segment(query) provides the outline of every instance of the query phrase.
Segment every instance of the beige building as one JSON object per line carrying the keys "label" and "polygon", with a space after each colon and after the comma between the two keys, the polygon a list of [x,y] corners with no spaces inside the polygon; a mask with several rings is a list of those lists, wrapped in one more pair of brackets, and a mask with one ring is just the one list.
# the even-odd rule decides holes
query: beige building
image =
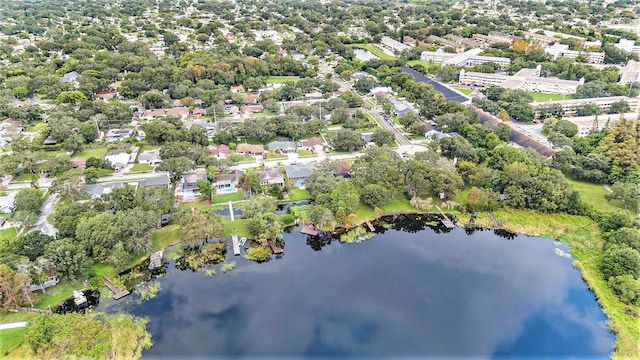
{"label": "beige building", "polygon": [[584,84],[584,77],[578,81],[549,78],[544,78],[540,77],[541,66],[539,65],[534,69],[522,69],[513,75],[472,72],[461,70],[459,78],[459,83],[467,85],[493,86],[499,86],[504,88],[552,94],[572,94],[576,92],[578,87]]}
{"label": "beige building", "polygon": [[586,56],[588,63],[595,64],[601,64],[604,62],[605,54],[604,52],[583,52],[579,51],[569,50],[569,45],[556,43],[550,46],[549,46],[544,49],[545,53],[550,54],[555,61],[560,56],[568,58],[574,59],[582,55]]}
{"label": "beige building", "polygon": [[566,116],[571,116],[575,115],[578,109],[582,106],[589,104],[593,104],[599,107],[602,111],[604,113],[608,112],[612,104],[617,102],[624,101],[628,103],[630,107],[630,111],[635,113],[639,110],[640,102],[639,98],[634,98],[623,96],[616,96],[612,97],[591,98],[581,99],[577,99],[557,101],[553,101],[541,103],[531,103],[532,107],[536,110],[540,107],[559,104],[562,108]]}
{"label": "beige building", "polygon": [[504,68],[508,66],[511,61],[509,58],[501,57],[479,56],[483,49],[475,48],[459,54],[446,53],[440,50],[434,52],[430,51],[423,51],[421,54],[421,60],[442,63],[442,65],[469,66],[481,65],[487,63],[495,63]]}

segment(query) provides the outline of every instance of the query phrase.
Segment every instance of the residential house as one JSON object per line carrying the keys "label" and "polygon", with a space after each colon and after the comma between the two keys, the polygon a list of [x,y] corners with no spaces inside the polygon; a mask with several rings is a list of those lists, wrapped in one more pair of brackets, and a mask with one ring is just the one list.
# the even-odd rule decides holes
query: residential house
{"label": "residential house", "polygon": [[108,142],[113,142],[128,139],[133,135],[133,130],[129,129],[110,129],[107,133],[104,139]]}
{"label": "residential house", "polygon": [[63,75],[60,80],[64,83],[72,83],[76,89],[80,86],[79,85],[78,79],[81,75],[75,71],[73,71]]}
{"label": "residential house", "polygon": [[174,107],[176,108],[172,108],[166,109],[166,115],[169,116],[175,116],[179,117],[184,120],[188,117],[190,112],[188,107]]}
{"label": "residential house", "polygon": [[233,93],[238,93],[245,92],[243,85],[240,85],[236,86],[231,86],[230,88],[230,92]]}
{"label": "residential house", "polygon": [[270,151],[276,151],[282,153],[291,152],[295,152],[296,150],[296,146],[294,142],[290,141],[274,141],[270,143],[269,142],[268,147]]}
{"label": "residential house", "polygon": [[283,186],[285,182],[283,175],[280,170],[277,166],[276,168],[271,168],[256,172],[261,181],[261,185],[266,185],[277,184]]}
{"label": "residential house", "polygon": [[353,81],[357,81],[364,78],[370,78],[374,80],[376,79],[374,76],[366,72],[360,71],[353,74],[352,73],[351,80]]}
{"label": "residential house", "polygon": [[8,118],[6,119],[0,123],[0,131],[4,131],[9,129],[12,128],[16,130],[18,132],[22,132],[24,129],[22,122],[14,118]]}
{"label": "residential house", "polygon": [[305,94],[305,99],[308,100],[319,100],[323,99],[323,97],[322,93],[318,91],[313,91],[315,92],[312,92]]}
{"label": "residential house", "polygon": [[243,95],[242,102],[244,104],[258,104],[259,99],[259,95],[257,94],[248,94],[244,96]]}
{"label": "residential house", "polygon": [[161,157],[160,156],[160,149],[153,149],[155,150],[150,150],[144,151],[138,155],[138,162],[141,164],[147,164],[151,166],[158,166],[162,161]]}
{"label": "residential house", "polygon": [[285,171],[287,178],[291,181],[302,181],[311,174],[314,170],[313,165],[306,163],[299,163],[297,164],[285,165]]}
{"label": "residential house", "polygon": [[148,109],[150,110],[145,110],[143,114],[142,113],[142,118],[148,120],[152,120],[159,117],[164,117],[165,115],[165,110],[163,109]]}
{"label": "residential house", "polygon": [[299,142],[299,146],[304,149],[310,151],[321,152],[324,146],[324,143],[322,139],[317,137],[310,137],[312,138],[302,140]]}
{"label": "residential house", "polygon": [[391,87],[375,87],[371,89],[370,90],[370,94],[371,94],[377,97],[389,95],[393,94],[393,91]]}
{"label": "residential house", "polygon": [[194,118],[199,119],[204,116],[206,115],[206,111],[204,108],[200,107],[195,107],[193,110],[193,116]]}
{"label": "residential house", "polygon": [[99,99],[105,101],[105,102],[110,100],[113,99],[117,98],[118,93],[115,91],[104,91],[100,92],[96,92],[95,95],[96,99]]}
{"label": "residential house", "polygon": [[218,174],[212,184],[214,187],[219,189],[226,188],[233,188],[237,187],[244,172],[240,170],[235,170],[227,174]]}
{"label": "residential house", "polygon": [[231,115],[236,115],[240,113],[240,109],[235,105],[225,105],[224,108],[224,114]]}
{"label": "residential house", "polygon": [[143,180],[139,182],[139,188],[156,187],[167,188],[167,189],[171,187],[171,182],[168,174],[162,174],[157,176],[146,178]]}
{"label": "residential house", "polygon": [[224,158],[229,155],[230,150],[228,145],[212,145],[208,147],[210,155],[220,158]]}
{"label": "residential house", "polygon": [[114,190],[112,189],[124,188],[125,184],[122,182],[118,182],[114,183],[89,184],[84,186],[84,192],[90,194],[94,198],[98,198],[104,195],[109,194]]}
{"label": "residential house", "polygon": [[114,150],[109,154],[104,156],[104,159],[112,165],[116,171],[119,171],[126,166],[130,158],[130,154],[123,150]]}
{"label": "residential house", "polygon": [[444,138],[451,137],[451,135],[447,133],[443,133],[443,132],[437,130],[431,129],[432,130],[428,130],[425,134],[424,133],[426,142],[430,142],[434,140],[434,139],[438,141],[442,140]]}
{"label": "residential house", "polygon": [[373,133],[362,133],[361,135],[365,143],[365,148],[368,148],[373,145],[374,146],[376,145],[372,138]]}
{"label": "residential house", "polygon": [[265,154],[264,153],[264,146],[260,144],[258,145],[251,144],[245,143],[241,143],[236,146],[236,148],[235,152],[239,154],[261,155]]}
{"label": "residential house", "polygon": [[44,139],[42,145],[45,146],[52,146],[57,144],[57,142],[52,136],[48,136],[48,137]]}
{"label": "residential house", "polygon": [[80,158],[74,158],[76,159],[71,159],[69,164],[71,168],[85,169],[86,167],[86,159]]}
{"label": "residential house", "polygon": [[18,192],[4,192],[5,196],[0,196],[0,213],[6,214],[10,214],[13,213],[14,209],[15,197],[17,193]]}
{"label": "residential house", "polygon": [[343,162],[337,162],[333,164],[333,175],[336,177],[346,178],[350,177],[350,169],[349,165]]}
{"label": "residential house", "polygon": [[264,110],[263,105],[259,104],[255,105],[243,105],[241,108],[241,112],[244,114],[256,113],[260,112]]}
{"label": "residential house", "polygon": [[182,176],[180,182],[180,188],[184,196],[197,196],[199,193],[199,189],[197,185],[198,181],[204,180],[208,180],[205,169],[196,169]]}

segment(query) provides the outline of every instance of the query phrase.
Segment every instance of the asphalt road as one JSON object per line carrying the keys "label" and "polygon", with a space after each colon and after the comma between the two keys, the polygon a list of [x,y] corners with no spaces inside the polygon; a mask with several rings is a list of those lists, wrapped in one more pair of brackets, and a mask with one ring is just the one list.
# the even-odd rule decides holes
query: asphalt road
{"label": "asphalt road", "polygon": [[529,135],[524,133],[519,129],[508,122],[503,122],[498,118],[478,108],[472,106],[471,109],[479,114],[482,123],[488,123],[493,129],[497,124],[502,123],[506,124],[511,127],[512,131],[511,130],[510,140],[515,143],[524,148],[528,147],[532,148],[544,156],[550,157],[554,154],[554,150],[547,145],[541,142]]}
{"label": "asphalt road", "polygon": [[35,226],[34,224],[33,230],[38,230],[47,235],[55,236],[58,230],[48,221],[48,217],[52,214],[55,209],[56,205],[60,199],[59,194],[55,193],[49,196],[43,205],[41,213]]}

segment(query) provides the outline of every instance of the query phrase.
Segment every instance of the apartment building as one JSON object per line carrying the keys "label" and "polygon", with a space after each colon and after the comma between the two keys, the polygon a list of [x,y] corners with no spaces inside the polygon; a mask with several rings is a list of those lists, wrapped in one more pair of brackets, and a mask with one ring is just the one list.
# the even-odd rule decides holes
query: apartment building
{"label": "apartment building", "polygon": [[545,53],[551,55],[554,60],[561,56],[568,58],[574,59],[581,55],[585,55],[587,58],[587,62],[593,64],[601,64],[604,62],[605,54],[604,52],[583,52],[579,51],[569,50],[569,45],[556,43],[554,45],[548,46],[544,49]]}
{"label": "apartment building", "polygon": [[619,42],[614,45],[617,48],[624,51],[631,53],[640,53],[640,45],[636,45],[634,40],[622,39],[620,39]]}
{"label": "apartment building", "polygon": [[395,52],[398,53],[405,50],[408,50],[412,47],[410,46],[402,43],[389,37],[385,36],[381,38],[381,44],[390,48]]}
{"label": "apartment building", "polygon": [[640,81],[640,62],[633,60],[629,60],[626,66],[620,68],[620,78],[619,83],[624,84],[632,83]]}
{"label": "apartment building", "polygon": [[440,50],[434,52],[428,51],[421,52],[421,60],[442,63],[442,65],[471,66],[480,65],[493,62],[499,65],[503,68],[507,67],[511,61],[509,58],[499,57],[479,56],[483,49],[475,48],[459,54],[446,53]]}
{"label": "apartment building", "polygon": [[582,99],[578,99],[555,101],[540,103],[531,103],[532,106],[536,112],[536,116],[538,116],[537,109],[544,106],[555,105],[560,105],[564,111],[566,117],[575,115],[578,109],[583,106],[589,104],[593,104],[597,106],[605,113],[609,110],[612,104],[617,102],[624,101],[628,103],[632,112],[637,112],[640,107],[640,100],[637,98],[633,98],[625,96],[616,96],[612,97],[590,98]]}
{"label": "apartment building", "polygon": [[521,90],[552,94],[572,94],[576,92],[578,87],[584,84],[584,77],[577,81],[540,77],[541,66],[539,65],[534,69],[522,69],[513,75],[472,72],[461,70],[459,78],[459,83],[467,85],[493,86],[498,86],[509,89],[517,89]]}

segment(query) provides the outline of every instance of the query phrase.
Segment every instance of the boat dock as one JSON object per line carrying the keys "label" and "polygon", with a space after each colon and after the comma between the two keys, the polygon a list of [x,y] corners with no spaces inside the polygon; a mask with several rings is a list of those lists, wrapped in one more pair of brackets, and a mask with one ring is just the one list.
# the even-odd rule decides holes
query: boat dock
{"label": "boat dock", "polygon": [[270,246],[274,254],[278,255],[283,253],[283,249],[277,246],[274,240],[269,240],[268,243]]}
{"label": "boat dock", "polygon": [[232,201],[229,201],[228,204],[229,209],[229,213],[230,219],[232,222],[235,221],[235,217],[234,215]]}
{"label": "boat dock", "polygon": [[103,275],[104,283],[107,288],[112,291],[114,295],[113,296],[114,300],[118,300],[130,294],[129,290],[123,289],[119,289],[110,279]]}
{"label": "boat dock", "polygon": [[501,229],[503,225],[502,222],[498,221],[494,214],[493,214],[491,210],[487,211],[488,216],[490,217],[493,223],[495,229]]}
{"label": "boat dock", "polygon": [[301,229],[301,233],[308,235],[314,236],[318,235],[318,231],[313,224],[304,224],[303,228]]}
{"label": "boat dock", "polygon": [[162,266],[163,254],[164,250],[159,250],[151,255],[150,258],[150,262],[148,268],[150,270],[157,268]]}
{"label": "boat dock", "polygon": [[455,225],[441,209],[440,207],[436,205],[435,207],[436,207],[443,217],[443,218],[441,221],[444,226],[449,229],[455,227]]}
{"label": "boat dock", "polygon": [[367,226],[369,230],[369,231],[374,232],[375,230],[374,226],[372,224],[369,220],[366,220],[365,223]]}
{"label": "boat dock", "polygon": [[232,242],[234,255],[236,256],[240,255],[240,247],[239,240],[237,234],[236,235],[232,235]]}

